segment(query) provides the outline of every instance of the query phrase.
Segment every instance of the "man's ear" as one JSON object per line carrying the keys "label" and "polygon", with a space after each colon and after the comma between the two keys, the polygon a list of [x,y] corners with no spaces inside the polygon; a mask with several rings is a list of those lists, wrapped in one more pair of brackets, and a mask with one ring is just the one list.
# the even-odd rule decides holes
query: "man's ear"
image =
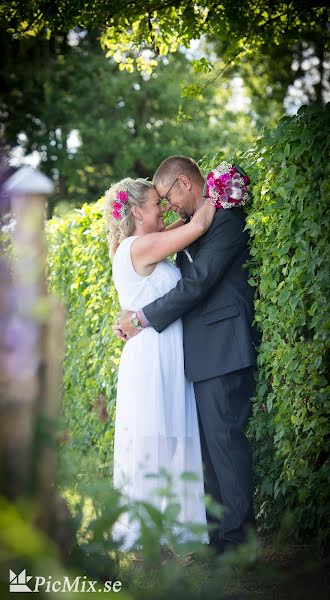
{"label": "man's ear", "polygon": [[185,175],[180,175],[179,177],[179,181],[185,186],[187,190],[191,190],[191,181],[189,177]]}

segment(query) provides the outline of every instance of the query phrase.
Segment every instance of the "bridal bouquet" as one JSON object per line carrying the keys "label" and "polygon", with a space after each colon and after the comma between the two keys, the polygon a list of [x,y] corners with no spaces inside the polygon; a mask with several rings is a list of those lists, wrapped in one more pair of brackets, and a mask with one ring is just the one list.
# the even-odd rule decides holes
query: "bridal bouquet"
{"label": "bridal bouquet", "polygon": [[245,205],[249,198],[249,192],[247,187],[250,182],[249,178],[243,170],[237,165],[231,165],[230,163],[223,161],[214,169],[209,172],[206,178],[203,195],[210,198],[212,204],[218,208],[222,208],[226,209]]}

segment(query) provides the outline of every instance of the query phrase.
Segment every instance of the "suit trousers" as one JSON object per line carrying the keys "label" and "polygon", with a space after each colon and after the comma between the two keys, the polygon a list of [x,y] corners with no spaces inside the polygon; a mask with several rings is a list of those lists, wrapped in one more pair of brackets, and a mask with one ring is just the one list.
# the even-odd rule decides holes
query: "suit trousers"
{"label": "suit trousers", "polygon": [[255,519],[253,505],[253,492],[251,450],[249,442],[244,432],[246,425],[251,414],[251,399],[255,392],[254,367],[251,366],[210,379],[194,383],[199,423],[204,474],[204,483],[205,493],[223,506],[224,512],[221,519],[207,511],[207,520],[210,527],[210,544],[221,552],[234,547],[244,541],[247,527],[255,528]]}

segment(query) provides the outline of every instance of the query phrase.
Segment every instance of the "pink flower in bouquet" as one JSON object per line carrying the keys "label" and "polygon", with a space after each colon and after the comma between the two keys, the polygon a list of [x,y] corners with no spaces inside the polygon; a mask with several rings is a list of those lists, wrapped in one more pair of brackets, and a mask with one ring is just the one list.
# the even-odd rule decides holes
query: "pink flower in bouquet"
{"label": "pink flower in bouquet", "polygon": [[219,177],[219,182],[224,186],[226,185],[231,178],[230,174],[229,173],[225,173]]}
{"label": "pink flower in bouquet", "polygon": [[208,174],[206,178],[204,195],[210,198],[212,204],[219,208],[231,208],[237,206],[243,206],[249,198],[249,194],[247,186],[250,181],[248,177],[240,167],[226,162],[222,162]]}
{"label": "pink flower in bouquet", "polygon": [[236,200],[240,200],[242,198],[243,192],[242,194],[242,189],[234,184],[233,184],[231,192],[230,197]]}
{"label": "pink flower in bouquet", "polygon": [[208,180],[208,184],[210,188],[215,187],[216,183],[214,176],[211,174]]}

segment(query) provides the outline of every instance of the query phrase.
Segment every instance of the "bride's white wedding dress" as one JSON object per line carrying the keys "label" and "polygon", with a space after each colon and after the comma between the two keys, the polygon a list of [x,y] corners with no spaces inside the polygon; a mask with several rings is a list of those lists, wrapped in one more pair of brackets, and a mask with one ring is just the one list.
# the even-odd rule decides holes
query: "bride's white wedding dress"
{"label": "bride's white wedding dress", "polygon": [[[184,375],[184,358],[181,320],[177,320],[159,334],[152,327],[146,328],[126,343],[121,356],[118,379],[114,448],[114,486],[121,491],[127,501],[142,500],[152,504],[161,511],[166,508],[166,499],[161,497],[158,492],[167,483],[159,471],[163,468],[170,474],[174,491],[181,506],[179,518],[180,523],[196,523],[206,525],[205,507],[202,497],[204,493],[200,442],[193,384],[187,381]],[[120,304],[123,310],[137,311],[174,287],[181,276],[180,270],[167,259],[159,262],[151,275],[143,277],[136,273],[132,264],[130,251],[132,243],[137,236],[132,236],[125,239],[116,251],[113,261],[113,280],[119,296]],[[133,545],[139,534],[139,523],[129,521],[129,515],[124,513],[113,529],[114,539],[124,539],[122,547],[126,549]],[[189,481],[181,478],[182,472],[195,472],[198,477],[198,481]],[[197,536],[201,541],[208,542],[207,533]],[[157,477],[144,477],[151,473]]]}

